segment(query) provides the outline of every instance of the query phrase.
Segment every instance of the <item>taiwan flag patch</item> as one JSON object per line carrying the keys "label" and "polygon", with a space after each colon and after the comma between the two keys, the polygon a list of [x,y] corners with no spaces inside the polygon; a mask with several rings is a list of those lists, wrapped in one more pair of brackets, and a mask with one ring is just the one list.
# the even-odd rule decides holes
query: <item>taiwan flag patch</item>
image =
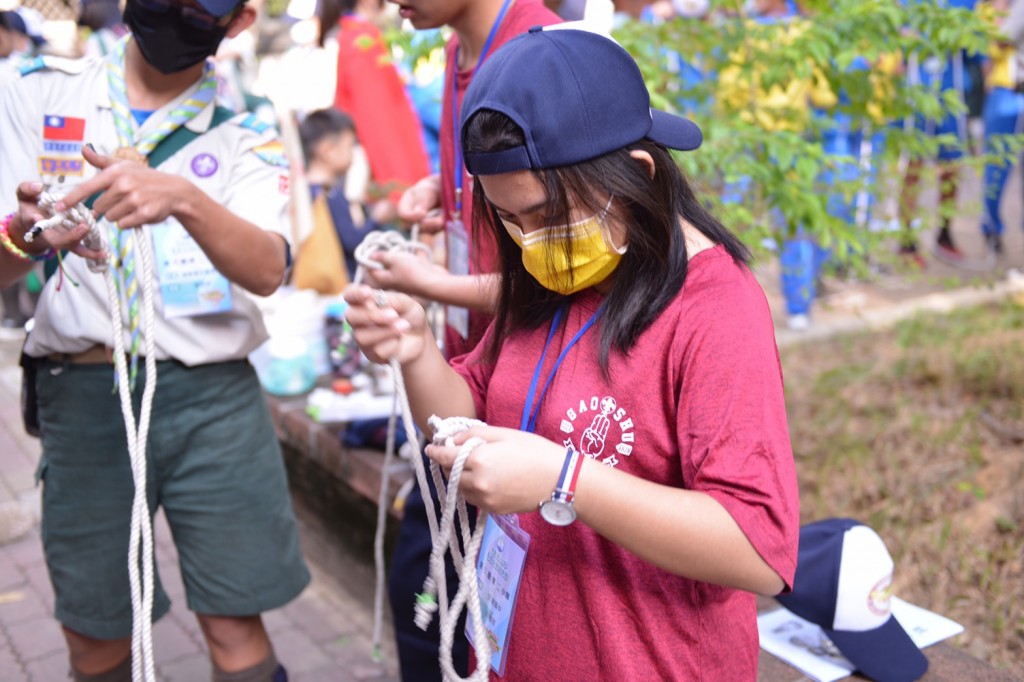
{"label": "taiwan flag patch", "polygon": [[84,140],[85,122],[86,119],[53,115],[46,115],[44,119],[43,140],[55,140],[80,142]]}

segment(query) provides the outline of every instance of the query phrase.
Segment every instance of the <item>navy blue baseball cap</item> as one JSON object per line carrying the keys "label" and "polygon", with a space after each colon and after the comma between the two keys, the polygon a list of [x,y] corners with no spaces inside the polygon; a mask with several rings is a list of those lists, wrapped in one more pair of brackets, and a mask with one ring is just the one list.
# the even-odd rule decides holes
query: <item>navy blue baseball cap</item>
{"label": "navy blue baseball cap", "polygon": [[923,676],[928,668],[928,660],[892,614],[890,606],[894,563],[883,541],[873,529],[853,519],[839,518],[820,521],[801,527],[798,560],[792,592],[775,597],[782,605],[797,615],[821,627],[842,654],[853,663],[863,675],[878,682],[911,682]]}
{"label": "navy blue baseball cap", "polygon": [[227,15],[241,5],[247,0],[197,0],[198,4],[202,6],[207,12],[216,17],[221,18]]}
{"label": "navy blue baseball cap", "polygon": [[22,9],[2,12],[2,24],[7,29],[21,34],[29,38],[37,48],[47,43],[42,33],[42,15],[35,10],[20,8]]}
{"label": "navy blue baseball cap", "polygon": [[493,110],[507,115],[525,133],[525,145],[495,152],[464,153],[465,168],[473,175],[490,175],[523,170],[547,169],[588,161],[646,139],[669,148],[686,151],[698,148],[703,140],[699,127],[688,119],[650,108],[650,97],[639,68],[628,52],[608,37],[582,30],[555,27],[536,27],[502,45],[477,70],[462,102],[461,128],[464,133],[467,122],[480,110]]}

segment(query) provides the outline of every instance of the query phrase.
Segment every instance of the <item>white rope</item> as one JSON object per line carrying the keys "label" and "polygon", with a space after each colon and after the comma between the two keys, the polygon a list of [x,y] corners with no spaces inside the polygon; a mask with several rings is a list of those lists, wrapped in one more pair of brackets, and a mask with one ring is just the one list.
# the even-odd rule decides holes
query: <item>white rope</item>
{"label": "white rope", "polygon": [[[374,652],[379,656],[383,608],[384,572],[383,549],[389,474],[394,455],[395,414],[400,412],[407,437],[414,446],[413,460],[416,478],[423,495],[433,544],[428,575],[416,604],[415,622],[423,631],[428,628],[435,612],[439,615],[441,635],[440,665],[445,682],[484,682],[489,679],[490,646],[483,620],[476,574],[476,565],[486,520],[486,512],[480,511],[477,521],[477,532],[471,536],[466,500],[458,493],[458,485],[465,462],[472,450],[484,441],[472,439],[462,446],[446,486],[438,464],[431,462],[431,473],[439,498],[443,500],[442,517],[439,523],[430,495],[428,483],[400,365],[395,357],[388,364],[395,392],[396,406],[390,419],[380,491],[374,549],[376,576],[374,627]],[[383,252],[423,253],[430,257],[431,249],[417,239],[418,227],[414,226],[411,238],[407,239],[395,231],[369,233],[354,253],[359,266],[353,281],[357,284],[363,281],[366,269],[383,269],[383,265],[372,258],[373,254]],[[468,610],[474,629],[477,668],[468,678],[462,679],[455,670],[452,655],[458,615],[465,606]],[[432,416],[430,422],[436,444],[446,443],[454,435],[481,421],[460,418],[440,419]],[[459,588],[449,608],[444,557],[447,550],[451,552],[460,581]],[[464,557],[454,528],[456,514],[461,527]],[[378,306],[387,305],[383,292],[378,292]]]}
{"label": "white rope", "polygon": [[[445,682],[486,682],[489,678],[491,654],[487,631],[483,621],[476,567],[487,519],[487,511],[478,508],[475,530],[471,536],[466,502],[458,489],[465,463],[473,450],[486,442],[479,438],[471,438],[462,445],[452,466],[446,491],[443,482],[438,488],[438,493],[444,504],[438,535],[434,536],[428,578],[424,585],[424,595],[432,595],[430,588],[444,585],[446,580],[444,557],[447,545],[455,546],[454,518],[457,512],[461,528],[465,555],[460,563],[453,549],[453,559],[460,578],[458,589],[447,612],[441,611],[439,615],[441,636],[440,663]],[[474,629],[474,646],[478,665],[467,678],[461,678],[455,670],[452,655],[458,617],[465,607]],[[428,422],[434,433],[433,443],[451,447],[454,435],[483,422],[471,419],[455,417],[443,420],[433,415]],[[422,630],[427,628],[433,616],[430,599],[420,597],[416,606],[416,622]],[[440,467],[431,460],[431,470],[436,479],[440,479]]]}
{"label": "white rope", "polygon": [[[38,202],[39,208],[51,216],[36,223],[24,236],[25,241],[30,243],[43,231],[49,229],[60,229],[64,231],[72,229],[81,224],[90,225],[90,231],[82,241],[84,247],[97,251],[106,251],[106,244],[100,231],[96,226],[91,210],[80,204],[69,208],[63,212],[56,212],[55,207],[62,199],[62,195],[43,191],[40,195]],[[102,273],[108,270],[106,261],[89,259],[86,263],[92,272]]]}
{"label": "white rope", "polygon": [[[430,247],[417,240],[415,227],[414,232],[408,240],[399,231],[373,231],[367,234],[363,240],[355,249],[354,256],[360,266],[370,269],[383,269],[384,265],[373,259],[372,255],[376,253],[389,252],[422,253],[429,258],[431,254]],[[356,270],[355,283],[361,282],[363,274]]]}
{"label": "white rope", "polygon": [[[389,477],[394,458],[397,417],[400,407],[397,389],[394,403],[389,420],[378,502],[378,511],[374,545],[375,581],[373,637],[374,657],[380,660],[383,623],[383,609],[385,585],[384,538],[386,527],[389,489]],[[365,278],[366,269],[383,269],[383,265],[372,258],[373,254],[385,252],[425,253],[430,256],[429,248],[417,240],[418,227],[414,227],[410,239],[406,239],[398,231],[373,231],[367,234],[354,253],[358,266],[353,281],[357,285]],[[416,431],[406,423],[406,434],[410,441],[416,438]],[[436,532],[436,523],[431,523],[432,534]],[[352,339],[343,339],[342,343],[349,343]]]}
{"label": "white rope", "polygon": [[[152,406],[157,380],[155,337],[155,313],[152,286],[153,260],[147,239],[140,238],[135,240],[140,269],[138,284],[142,300],[142,315],[146,376],[139,419],[136,425],[129,381],[129,373],[126,360],[120,293],[113,273],[105,260],[88,260],[90,270],[103,273],[106,284],[113,336],[113,354],[134,486],[134,494],[130,523],[128,567],[133,619],[132,636],[132,676],[134,681],[156,682],[152,638],[152,617],[154,590],[153,539],[147,492],[147,462],[146,455]],[[105,241],[89,209],[80,204],[64,212],[54,211],[62,196],[43,192],[39,202],[40,209],[52,216],[37,223],[30,232],[33,238],[46,229],[71,229],[83,223],[89,226],[89,233],[82,243],[90,249],[105,250]]]}

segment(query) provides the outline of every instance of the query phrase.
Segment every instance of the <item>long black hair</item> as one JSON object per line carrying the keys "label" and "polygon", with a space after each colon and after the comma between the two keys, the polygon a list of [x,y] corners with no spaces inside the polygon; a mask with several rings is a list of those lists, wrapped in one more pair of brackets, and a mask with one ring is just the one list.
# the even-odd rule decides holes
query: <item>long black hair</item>
{"label": "long black hair", "polygon": [[318,39],[318,45],[323,48],[326,38],[330,31],[335,28],[343,15],[354,10],[356,4],[356,0],[321,0],[318,2],[317,15],[320,25]]}
{"label": "long black hair", "polygon": [[[721,244],[737,263],[747,263],[750,251],[701,204],[668,150],[646,139],[633,145],[575,165],[532,171],[546,190],[548,202],[544,212],[551,224],[569,224],[574,206],[599,215],[605,208],[605,197],[612,197],[615,214],[625,222],[627,249],[615,271],[611,289],[606,298],[600,322],[600,366],[606,371],[611,350],[626,354],[681,289],[688,273],[687,249],[679,218],[686,220],[715,244]],[[565,304],[569,298],[544,288],[523,268],[521,248],[511,239],[486,197],[480,183],[474,183],[473,225],[478,237],[490,237],[496,242],[501,279],[495,317],[495,334],[487,351],[493,360],[507,335],[518,330],[536,328],[552,318],[558,308]],[[526,143],[522,129],[503,113],[483,109],[471,118],[462,133],[462,148],[468,153],[500,151]],[[652,179],[644,166],[629,155],[634,149],[648,152],[654,161],[655,171]],[[571,252],[571,242],[563,247]]]}

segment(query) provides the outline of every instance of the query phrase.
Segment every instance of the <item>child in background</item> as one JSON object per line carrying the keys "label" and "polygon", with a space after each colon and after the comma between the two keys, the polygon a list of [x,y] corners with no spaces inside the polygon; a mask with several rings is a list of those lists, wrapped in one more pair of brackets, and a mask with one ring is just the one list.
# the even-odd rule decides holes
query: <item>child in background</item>
{"label": "child in background", "polygon": [[[325,294],[336,294],[354,278],[357,265],[353,253],[366,235],[394,218],[391,202],[383,200],[373,204],[368,216],[360,204],[351,204],[344,193],[344,178],[352,164],[354,147],[357,143],[356,131],[352,118],[345,113],[334,109],[323,109],[308,114],[300,125],[300,136],[307,165],[306,173],[313,200],[314,236],[324,227],[316,221],[327,221],[336,237],[344,259],[336,264],[340,271],[334,272],[330,283],[319,277],[309,282],[295,281],[301,288],[313,288]],[[301,279],[306,266],[299,263],[305,258],[321,259],[330,256],[321,249],[307,249],[305,244],[296,257],[296,278]]]}

